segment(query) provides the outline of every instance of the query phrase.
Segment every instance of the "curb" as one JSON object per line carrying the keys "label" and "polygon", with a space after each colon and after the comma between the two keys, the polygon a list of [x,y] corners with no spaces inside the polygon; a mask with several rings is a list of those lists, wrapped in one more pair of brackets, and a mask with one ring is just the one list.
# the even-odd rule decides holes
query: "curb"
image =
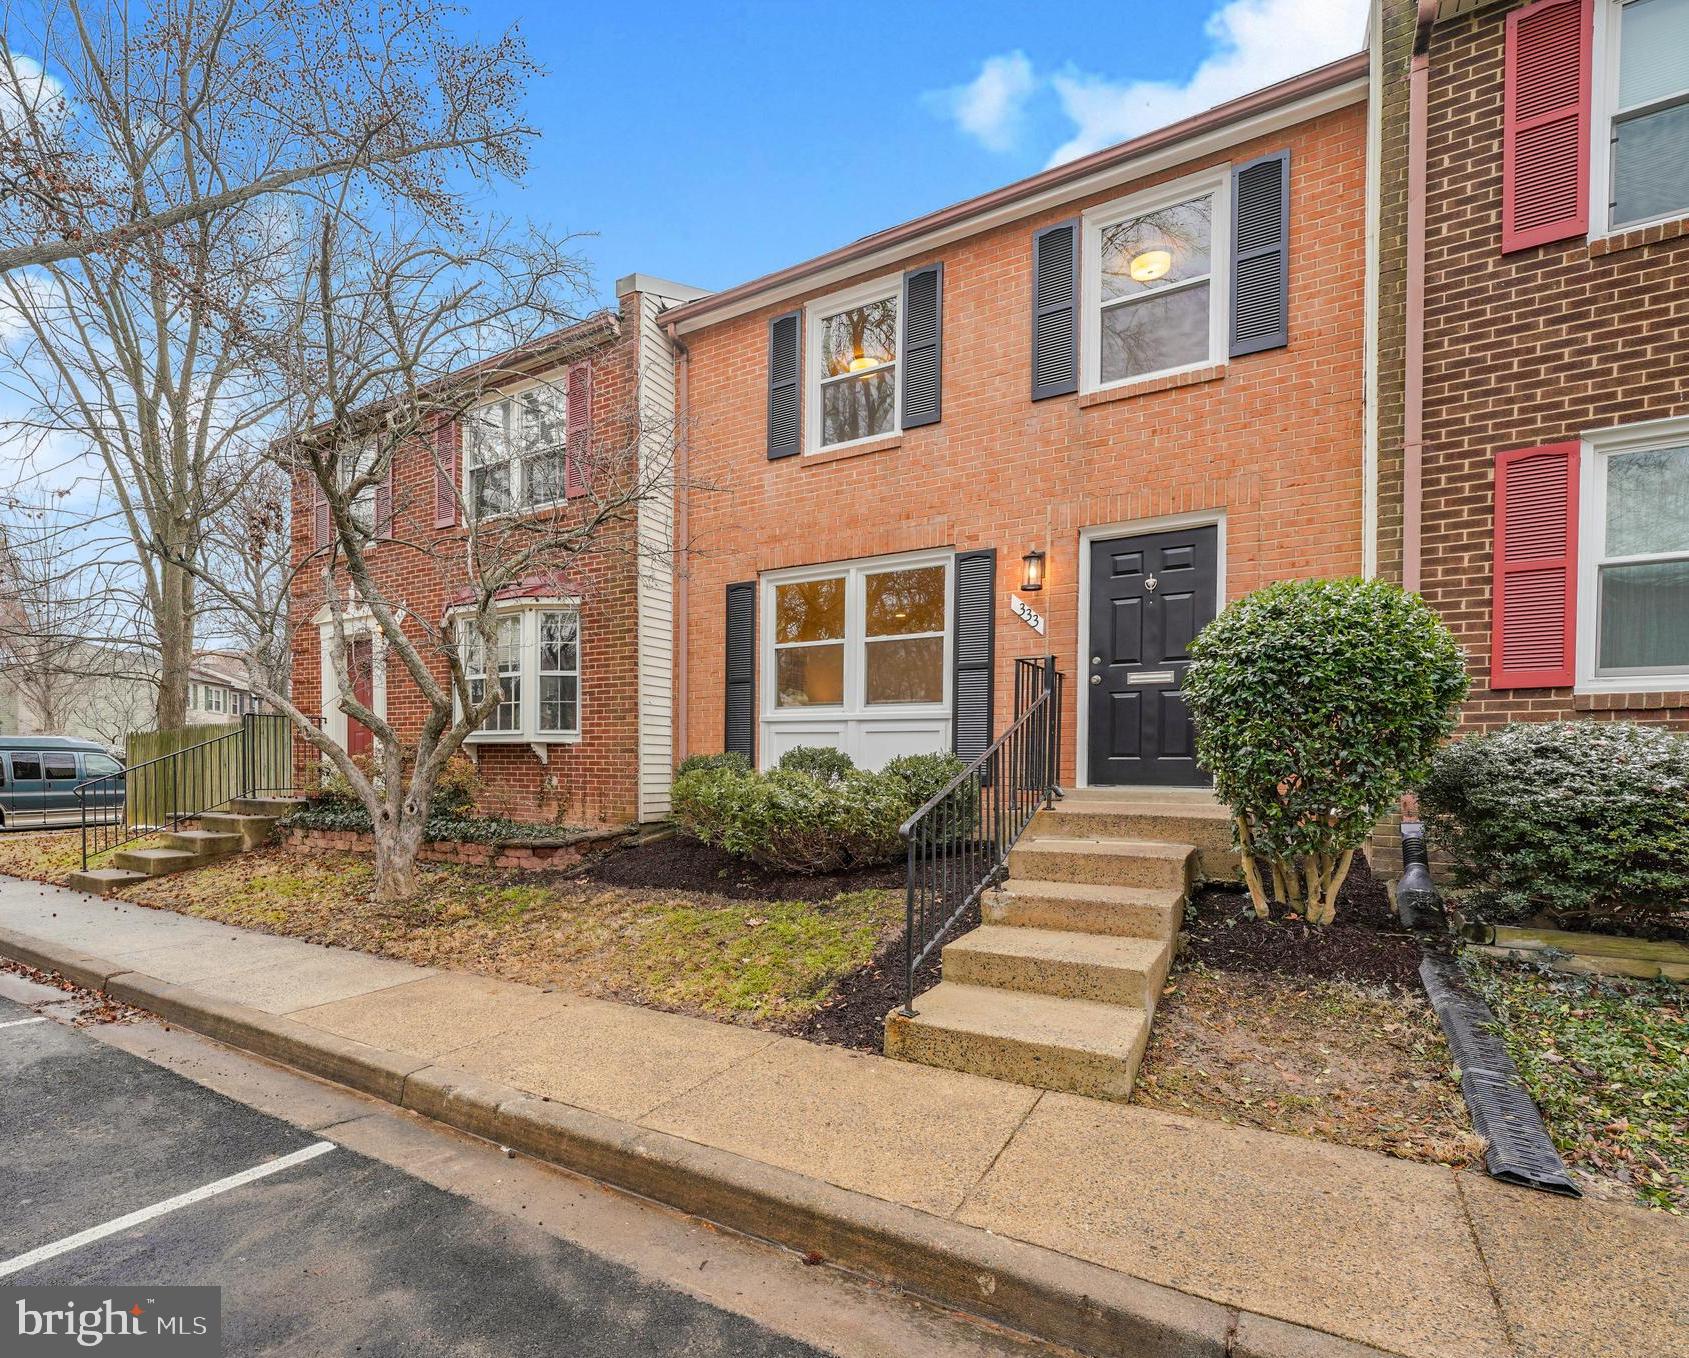
{"label": "curb", "polygon": [[1045,1249],[706,1146],[549,1100],[411,1057],[366,1045],[1,927],[0,954],[108,994],[210,1038],[395,1104],[423,1116],[732,1230],[844,1267],[937,1303],[1100,1358],[1395,1358],[1383,1351],[1296,1324],[1250,1313]]}

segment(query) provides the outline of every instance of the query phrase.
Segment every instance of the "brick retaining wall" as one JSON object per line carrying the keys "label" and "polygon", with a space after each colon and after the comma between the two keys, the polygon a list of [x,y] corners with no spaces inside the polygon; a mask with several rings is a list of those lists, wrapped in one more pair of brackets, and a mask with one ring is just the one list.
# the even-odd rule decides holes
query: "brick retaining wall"
{"label": "brick retaining wall", "polygon": [[[465,841],[433,841],[422,844],[418,860],[429,863],[450,863],[520,870],[559,870],[577,865],[586,854],[603,845],[601,838],[566,844],[530,843],[491,844]],[[285,842],[291,847],[321,852],[357,852],[374,854],[373,834],[367,832],[343,830],[291,829]]]}

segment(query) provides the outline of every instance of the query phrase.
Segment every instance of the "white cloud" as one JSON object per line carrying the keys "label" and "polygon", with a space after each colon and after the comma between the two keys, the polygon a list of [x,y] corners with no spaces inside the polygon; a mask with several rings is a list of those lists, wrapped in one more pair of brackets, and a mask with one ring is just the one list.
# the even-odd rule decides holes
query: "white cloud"
{"label": "white cloud", "polygon": [[1039,85],[1031,61],[1019,50],[986,58],[973,81],[925,95],[927,104],[955,121],[959,128],[992,151],[1009,151],[1017,142],[1027,103]]}
{"label": "white cloud", "polygon": [[1213,48],[1187,80],[1176,82],[1142,80],[1119,82],[1071,67],[1050,80],[1075,133],[1052,154],[1050,164],[1058,164],[1168,124],[1235,97],[1360,50],[1364,35],[1367,0],[1230,0],[1210,17],[1205,27]]}

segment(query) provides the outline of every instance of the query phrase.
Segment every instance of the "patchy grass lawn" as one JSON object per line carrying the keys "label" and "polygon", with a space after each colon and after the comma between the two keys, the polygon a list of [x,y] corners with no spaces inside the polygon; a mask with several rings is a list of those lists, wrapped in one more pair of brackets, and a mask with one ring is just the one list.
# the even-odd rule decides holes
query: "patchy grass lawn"
{"label": "patchy grass lawn", "polygon": [[1564,1158],[1606,1196],[1633,1196],[1646,1205],[1689,1213],[1689,996],[1681,986],[1551,972],[1467,953],[1462,963],[1495,1015],[1508,1050],[1546,1120],[1552,1138]]}
{"label": "patchy grass lawn", "polygon": [[1363,986],[1347,981],[1216,970],[1196,962],[1177,967],[1160,1002],[1134,1096],[1135,1103],[1234,1124],[1306,1136],[1413,1160],[1461,1166],[1473,1163],[1483,1148],[1472,1128],[1438,1023],[1424,995]]}
{"label": "patchy grass lawn", "polygon": [[827,1000],[841,978],[865,965],[881,942],[902,927],[902,894],[878,889],[840,893],[824,901],[737,900],[693,890],[623,887],[547,874],[515,873],[460,866],[419,866],[420,892],[404,905],[382,906],[369,901],[372,868],[366,857],[268,849],[127,889],[125,899],[242,926],[370,952],[423,965],[449,967],[757,1026],[792,1029]]}

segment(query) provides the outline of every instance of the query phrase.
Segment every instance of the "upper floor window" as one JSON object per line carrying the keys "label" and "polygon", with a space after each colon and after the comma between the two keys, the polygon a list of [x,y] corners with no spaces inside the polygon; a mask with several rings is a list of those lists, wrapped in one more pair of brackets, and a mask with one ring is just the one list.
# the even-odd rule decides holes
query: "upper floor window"
{"label": "upper floor window", "polygon": [[580,732],[579,614],[575,608],[552,605],[501,610],[496,622],[496,645],[490,657],[477,630],[466,624],[459,625],[464,673],[472,702],[483,701],[489,679],[495,675],[502,699],[473,737],[550,741],[576,739]]}
{"label": "upper floor window", "polygon": [[1616,0],[1606,5],[1604,84],[1607,94],[1604,104],[1609,226],[1616,228],[1689,214],[1689,0]]}
{"label": "upper floor window", "polygon": [[1220,362],[1225,358],[1225,270],[1215,265],[1225,259],[1225,198],[1229,176],[1206,177],[1206,183],[1186,181],[1085,215],[1085,321],[1086,387],[1092,389]]}
{"label": "upper floor window", "polygon": [[809,305],[810,360],[809,426],[813,451],[856,443],[891,434],[899,428],[897,364],[899,335],[899,280],[893,279]]}
{"label": "upper floor window", "polygon": [[560,503],[566,497],[567,401],[563,386],[541,385],[515,396],[483,404],[465,415],[464,449],[467,498],[475,518]]}

